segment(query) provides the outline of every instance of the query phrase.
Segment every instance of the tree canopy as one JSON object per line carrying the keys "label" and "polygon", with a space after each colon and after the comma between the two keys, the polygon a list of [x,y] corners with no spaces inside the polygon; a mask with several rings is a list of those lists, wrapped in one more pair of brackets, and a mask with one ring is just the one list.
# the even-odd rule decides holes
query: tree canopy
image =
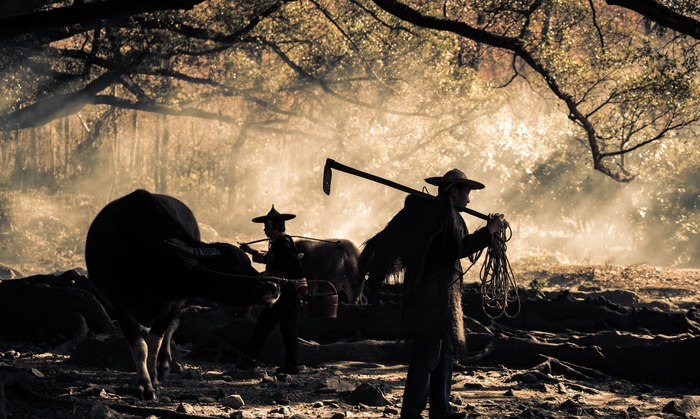
{"label": "tree canopy", "polygon": [[[310,97],[327,96],[348,105],[406,117],[437,118],[442,112],[454,115],[445,125],[431,124],[432,135],[464,117],[463,110],[443,104],[444,96],[435,94],[431,102],[388,108],[387,103],[405,91],[411,69],[421,71],[427,66],[443,77],[438,83],[453,91],[471,89],[476,80],[497,90],[521,78],[559,107],[576,127],[575,138],[588,146],[594,168],[622,182],[635,178],[624,157],[650,144],[691,130],[700,118],[698,94],[698,4],[692,0],[664,3],[659,1],[477,0],[401,2],[393,0],[324,1],[320,0],[229,2],[218,0],[64,2],[41,0],[30,2],[9,1],[3,8],[0,57],[3,74],[0,129],[13,130],[40,126],[92,105],[203,118],[246,127],[284,130],[326,137],[329,126],[315,127]],[[237,112],[221,111],[234,101]],[[296,123],[304,120],[304,130]]]}

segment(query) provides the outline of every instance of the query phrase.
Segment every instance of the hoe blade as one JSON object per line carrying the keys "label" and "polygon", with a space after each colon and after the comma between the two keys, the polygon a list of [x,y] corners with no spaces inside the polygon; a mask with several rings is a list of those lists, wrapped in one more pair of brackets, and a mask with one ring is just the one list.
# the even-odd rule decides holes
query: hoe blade
{"label": "hoe blade", "polygon": [[333,159],[327,159],[324,167],[323,178],[323,191],[326,195],[330,195],[332,175],[332,169]]}

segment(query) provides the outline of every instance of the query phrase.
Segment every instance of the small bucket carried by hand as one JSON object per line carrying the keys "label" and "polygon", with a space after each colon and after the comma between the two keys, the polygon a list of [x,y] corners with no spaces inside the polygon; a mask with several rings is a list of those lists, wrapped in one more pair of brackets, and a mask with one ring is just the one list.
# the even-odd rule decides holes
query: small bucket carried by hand
{"label": "small bucket carried by hand", "polygon": [[[308,297],[310,316],[316,318],[321,318],[334,319],[337,317],[338,301],[338,296],[337,291],[331,282],[325,281],[319,281],[319,285],[316,287],[315,292]],[[322,293],[318,292],[322,284],[326,286],[327,290]]]}

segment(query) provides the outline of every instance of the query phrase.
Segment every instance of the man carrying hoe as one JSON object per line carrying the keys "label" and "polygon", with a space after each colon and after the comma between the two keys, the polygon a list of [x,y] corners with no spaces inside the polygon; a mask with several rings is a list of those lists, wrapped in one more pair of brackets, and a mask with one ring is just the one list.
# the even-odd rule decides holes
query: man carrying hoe
{"label": "man carrying hoe", "polygon": [[[426,182],[438,187],[437,200],[410,195],[406,199],[404,208],[396,214],[383,230],[367,241],[361,257],[373,266],[373,271],[384,276],[404,271],[404,293],[401,324],[401,337],[411,340],[410,358],[401,411],[401,419],[419,419],[429,401],[429,419],[457,419],[467,417],[464,412],[454,411],[449,404],[452,381],[452,368],[453,356],[463,353],[466,343],[462,317],[461,297],[462,273],[460,259],[471,255],[488,246],[493,234],[503,229],[507,224],[502,216],[490,217],[486,226],[470,235],[458,209],[469,205],[471,190],[484,189],[484,184],[470,179],[460,169],[452,169],[443,176],[427,178]],[[369,277],[368,281],[375,282],[382,279]]]}

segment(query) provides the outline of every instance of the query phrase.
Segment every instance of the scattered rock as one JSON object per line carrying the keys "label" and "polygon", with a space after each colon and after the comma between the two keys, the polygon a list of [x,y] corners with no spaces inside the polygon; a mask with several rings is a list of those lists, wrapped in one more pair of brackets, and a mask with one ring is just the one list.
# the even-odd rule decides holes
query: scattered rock
{"label": "scattered rock", "polygon": [[357,387],[357,383],[349,380],[340,379],[340,378],[331,377],[323,380],[324,387],[322,388],[327,388],[332,389],[338,392],[348,392],[352,391]]}
{"label": "scattered rock", "polygon": [[176,409],[176,411],[182,413],[191,414],[194,412],[194,408],[191,405],[187,404],[180,403]]}
{"label": "scattered rock", "polygon": [[346,418],[346,414],[344,413],[335,413],[329,418],[332,419],[344,419]]}
{"label": "scattered rock", "polygon": [[663,407],[662,412],[674,414],[689,419],[700,419],[700,396],[685,396],[680,400],[673,400]]}
{"label": "scattered rock", "polygon": [[385,397],[382,391],[376,387],[366,383],[363,383],[353,390],[350,396],[351,400],[357,403],[361,403],[370,406],[385,406],[391,404]]}
{"label": "scattered rock", "polygon": [[269,413],[274,414],[280,414],[286,417],[287,416],[291,416],[293,413],[290,407],[286,406],[284,406],[277,409],[270,410]]}
{"label": "scattered rock", "polygon": [[242,411],[233,411],[229,416],[229,418],[236,419],[242,419],[244,418],[243,413]]}
{"label": "scattered rock", "polygon": [[280,382],[288,383],[292,381],[292,376],[288,374],[282,373],[276,373],[275,376],[276,380]]}
{"label": "scattered rock", "polygon": [[88,419],[121,419],[124,417],[112,409],[105,405],[101,403],[95,403],[91,408],[88,415]]}
{"label": "scattered rock", "polygon": [[324,402],[322,401],[318,401],[316,402],[311,406],[314,408],[320,408],[324,406]]}
{"label": "scattered rock", "polygon": [[576,415],[580,415],[582,411],[582,410],[581,406],[577,403],[570,399],[569,399],[565,401],[559,406],[560,411],[561,410],[566,411],[572,414]]}
{"label": "scattered rock", "polygon": [[383,411],[384,414],[389,415],[397,415],[400,413],[398,408],[392,407],[386,407]]}
{"label": "scattered rock", "polygon": [[277,380],[274,376],[270,376],[267,372],[262,372],[261,376],[261,383],[272,383],[277,381]]}
{"label": "scattered rock", "polygon": [[245,406],[245,403],[241,396],[237,394],[233,394],[235,395],[230,395],[221,400],[221,404],[225,406],[231,407],[235,409],[241,408],[241,407]]}

